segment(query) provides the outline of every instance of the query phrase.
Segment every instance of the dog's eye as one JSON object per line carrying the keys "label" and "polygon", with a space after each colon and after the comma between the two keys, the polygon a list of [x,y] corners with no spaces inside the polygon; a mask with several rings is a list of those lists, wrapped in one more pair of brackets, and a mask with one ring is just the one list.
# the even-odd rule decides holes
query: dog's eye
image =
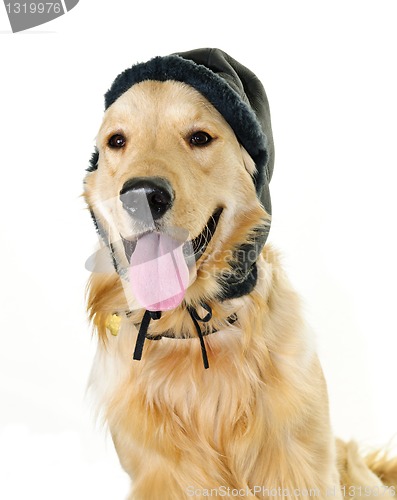
{"label": "dog's eye", "polygon": [[190,144],[194,146],[203,146],[208,144],[212,141],[212,137],[207,133],[203,131],[197,131],[192,134],[189,139]]}
{"label": "dog's eye", "polygon": [[116,135],[111,136],[108,142],[109,147],[114,148],[120,148],[124,147],[125,143],[126,143],[126,139],[123,135],[119,134],[114,134]]}

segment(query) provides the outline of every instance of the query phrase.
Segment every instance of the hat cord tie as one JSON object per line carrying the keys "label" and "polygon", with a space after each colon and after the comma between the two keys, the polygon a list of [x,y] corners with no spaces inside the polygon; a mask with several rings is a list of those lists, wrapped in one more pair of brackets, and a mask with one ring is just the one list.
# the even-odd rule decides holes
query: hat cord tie
{"label": "hat cord tie", "polygon": [[[204,318],[201,318],[194,307],[188,305],[187,309],[197,333],[200,343],[203,362],[205,370],[209,368],[209,365],[207,353],[202,331],[198,322],[206,323],[212,319],[212,308],[206,303],[199,304],[207,311],[207,313]],[[151,311],[145,310],[139,330],[134,351],[133,358],[135,360],[141,360],[144,345],[148,330],[151,320],[157,320],[161,318],[161,311]]]}

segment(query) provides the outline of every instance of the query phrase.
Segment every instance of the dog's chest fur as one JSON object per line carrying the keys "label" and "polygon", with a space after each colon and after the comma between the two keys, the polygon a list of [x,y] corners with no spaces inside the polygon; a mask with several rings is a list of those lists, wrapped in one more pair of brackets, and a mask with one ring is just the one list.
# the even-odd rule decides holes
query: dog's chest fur
{"label": "dog's chest fur", "polygon": [[[144,462],[156,460],[160,469],[172,475],[175,485],[205,485],[217,487],[222,484],[233,484],[241,487],[247,484],[272,484],[285,486],[294,480],[306,487],[316,481],[325,488],[325,481],[334,484],[331,439],[328,423],[325,386],[312,343],[300,319],[298,301],[280,272],[270,280],[271,264],[262,262],[256,294],[235,301],[238,308],[238,322],[230,327],[206,337],[211,369],[204,371],[198,339],[162,339],[158,341],[147,341],[142,362],[131,361],[137,331],[129,319],[124,318],[118,337],[109,337],[107,346],[99,346],[91,377],[92,384],[109,425],[122,465],[133,477],[142,478],[142,489],[148,484],[161,489],[161,474],[148,477]],[[301,453],[304,448],[312,449],[304,461]],[[323,402],[317,407],[313,407],[313,398]],[[322,456],[322,465],[315,464],[317,456]],[[134,487],[140,489],[140,479]],[[296,467],[292,476],[290,467]],[[311,436],[304,430],[311,429]],[[181,489],[180,498],[185,498]]]}

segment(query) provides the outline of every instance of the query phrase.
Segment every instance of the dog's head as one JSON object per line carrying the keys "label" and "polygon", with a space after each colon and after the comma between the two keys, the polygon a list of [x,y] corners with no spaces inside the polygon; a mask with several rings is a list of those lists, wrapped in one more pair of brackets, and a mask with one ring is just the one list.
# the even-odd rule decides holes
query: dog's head
{"label": "dog's head", "polygon": [[[270,223],[270,201],[268,189],[272,166],[273,146],[259,124],[251,123],[256,117],[248,104],[239,101],[236,91],[227,83],[214,94],[207,77],[214,71],[173,55],[174,63],[203,72],[205,87],[186,77],[151,77],[140,78],[150,62],[132,72],[132,84],[124,74],[120,75],[106,97],[107,109],[97,137],[97,144],[85,182],[85,196],[98,230],[112,256],[114,265],[121,278],[131,282],[141,305],[152,310],[157,308],[170,309],[179,304],[184,297],[187,302],[196,303],[202,300],[231,298],[250,292],[256,281],[255,263],[266,239]],[[166,287],[170,299],[152,290]],[[173,292],[172,279],[182,293]],[[215,86],[223,79],[215,74]],[[266,108],[267,125],[270,131],[270,119]],[[240,116],[234,117],[238,103]]]}

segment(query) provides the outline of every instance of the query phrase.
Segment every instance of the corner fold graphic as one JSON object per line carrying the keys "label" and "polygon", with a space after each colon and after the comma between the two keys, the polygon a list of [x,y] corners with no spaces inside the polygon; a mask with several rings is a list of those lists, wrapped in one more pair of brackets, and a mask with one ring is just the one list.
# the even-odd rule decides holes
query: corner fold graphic
{"label": "corner fold graphic", "polygon": [[64,0],[65,5],[68,12],[72,9],[78,4],[79,0]]}
{"label": "corner fold graphic", "polygon": [[[34,1],[36,2],[22,2],[14,0],[4,0],[5,7],[13,33],[15,33],[29,29],[49,22],[61,16],[66,13],[63,6],[62,1],[48,2]],[[80,0],[63,0],[67,11],[69,11],[75,7]]]}

